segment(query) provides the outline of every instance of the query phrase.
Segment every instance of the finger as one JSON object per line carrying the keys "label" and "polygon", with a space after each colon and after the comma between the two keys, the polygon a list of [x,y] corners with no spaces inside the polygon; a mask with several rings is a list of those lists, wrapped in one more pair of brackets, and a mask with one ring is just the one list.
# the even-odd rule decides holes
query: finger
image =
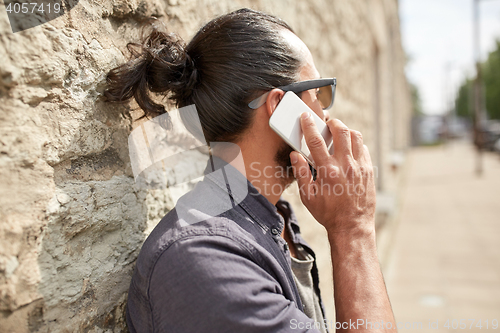
{"label": "finger", "polygon": [[334,156],[345,156],[347,155],[352,157],[351,138],[351,133],[348,127],[344,123],[337,119],[332,119],[327,122],[327,124],[333,137]]}
{"label": "finger", "polygon": [[305,197],[310,197],[310,188],[313,181],[313,178],[310,170],[309,165],[303,156],[299,153],[294,151],[290,155],[290,159],[292,164],[294,175],[298,183],[300,196],[301,196],[303,201]]}
{"label": "finger", "polygon": [[375,175],[376,171],[372,164],[372,163],[369,151],[367,146],[363,144],[363,152],[359,160],[358,161],[360,165],[361,173],[362,171],[363,176],[370,176],[367,178],[371,178],[372,175]]}
{"label": "finger", "polygon": [[301,116],[301,126],[307,146],[316,165],[324,165],[327,161],[330,156],[327,149],[326,144],[322,136],[319,132],[313,118],[309,112],[304,112]]}
{"label": "finger", "polygon": [[363,158],[366,162],[368,165],[372,165],[372,159],[370,155],[370,150],[369,150],[367,145],[363,145]]}
{"label": "finger", "polygon": [[363,145],[363,157],[366,162],[369,166],[372,166],[372,162],[369,150],[367,146],[365,145]]}
{"label": "finger", "polygon": [[350,130],[350,134],[352,149],[352,154],[355,160],[359,161],[362,158],[364,153],[363,140],[362,134],[358,131],[354,130]]}

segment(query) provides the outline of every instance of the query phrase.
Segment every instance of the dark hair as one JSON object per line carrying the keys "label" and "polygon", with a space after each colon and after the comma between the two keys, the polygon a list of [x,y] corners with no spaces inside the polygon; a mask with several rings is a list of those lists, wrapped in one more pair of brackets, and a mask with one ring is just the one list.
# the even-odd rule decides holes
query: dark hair
{"label": "dark hair", "polygon": [[249,9],[241,9],[213,19],[198,31],[186,47],[175,34],[163,32],[155,27],[141,44],[129,43],[128,48],[133,57],[130,61],[110,71],[107,77],[108,88],[104,93],[107,100],[113,102],[122,102],[134,97],[146,117],[153,117],[166,112],[164,105],[154,102],[149,92],[156,93],[167,97],[179,107],[195,104],[207,142],[222,141],[235,141],[251,123],[254,114],[247,104],[264,91],[297,81],[302,60],[279,32],[283,29],[292,30],[284,21],[268,14]]}

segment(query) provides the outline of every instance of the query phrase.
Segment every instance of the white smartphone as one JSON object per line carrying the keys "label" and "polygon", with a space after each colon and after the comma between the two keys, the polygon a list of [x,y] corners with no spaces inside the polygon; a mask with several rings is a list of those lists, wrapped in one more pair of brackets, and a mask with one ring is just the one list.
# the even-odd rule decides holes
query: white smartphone
{"label": "white smartphone", "polygon": [[319,131],[323,137],[330,154],[333,154],[332,135],[326,123],[313,111],[293,92],[289,91],[284,96],[274,111],[270,118],[269,123],[270,127],[286,142],[295,150],[302,154],[311,166],[315,168],[315,164],[305,141],[303,133],[301,129],[300,120],[301,113],[310,112],[314,120]]}

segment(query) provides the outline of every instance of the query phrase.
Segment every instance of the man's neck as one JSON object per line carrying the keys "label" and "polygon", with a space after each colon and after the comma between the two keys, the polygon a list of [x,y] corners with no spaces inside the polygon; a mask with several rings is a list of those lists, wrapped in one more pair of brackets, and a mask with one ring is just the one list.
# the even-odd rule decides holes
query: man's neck
{"label": "man's neck", "polygon": [[275,206],[283,192],[292,181],[286,179],[287,170],[281,166],[278,166],[271,154],[259,153],[252,152],[240,146],[240,155],[236,157],[233,150],[231,154],[225,154],[219,152],[215,154],[230,164],[243,174],[258,191],[262,195]]}
{"label": "man's neck", "polygon": [[259,192],[261,194],[275,206],[282,194],[291,181],[286,181],[285,174],[286,176],[286,171],[281,166],[277,166],[275,162],[271,164],[265,164],[258,161],[251,161],[247,164],[245,164],[247,174],[246,177]]}

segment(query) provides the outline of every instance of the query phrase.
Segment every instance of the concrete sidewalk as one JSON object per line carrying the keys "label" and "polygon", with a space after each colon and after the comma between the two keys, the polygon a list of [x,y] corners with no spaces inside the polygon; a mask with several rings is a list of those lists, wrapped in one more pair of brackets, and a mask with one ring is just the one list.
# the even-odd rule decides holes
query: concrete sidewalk
{"label": "concrete sidewalk", "polygon": [[[500,155],[491,153],[484,154],[484,175],[479,178],[474,175],[475,154],[470,144],[452,143],[445,146],[429,148],[417,148],[410,151],[404,186],[401,210],[399,214],[399,224],[389,264],[385,272],[386,281],[396,319],[402,328],[399,332],[448,332],[453,331],[482,332],[487,331],[500,332]],[[498,324],[495,330],[491,323],[495,318]],[[460,319],[464,319],[461,326],[466,329],[460,329]],[[445,327],[448,319],[449,328]]]}

